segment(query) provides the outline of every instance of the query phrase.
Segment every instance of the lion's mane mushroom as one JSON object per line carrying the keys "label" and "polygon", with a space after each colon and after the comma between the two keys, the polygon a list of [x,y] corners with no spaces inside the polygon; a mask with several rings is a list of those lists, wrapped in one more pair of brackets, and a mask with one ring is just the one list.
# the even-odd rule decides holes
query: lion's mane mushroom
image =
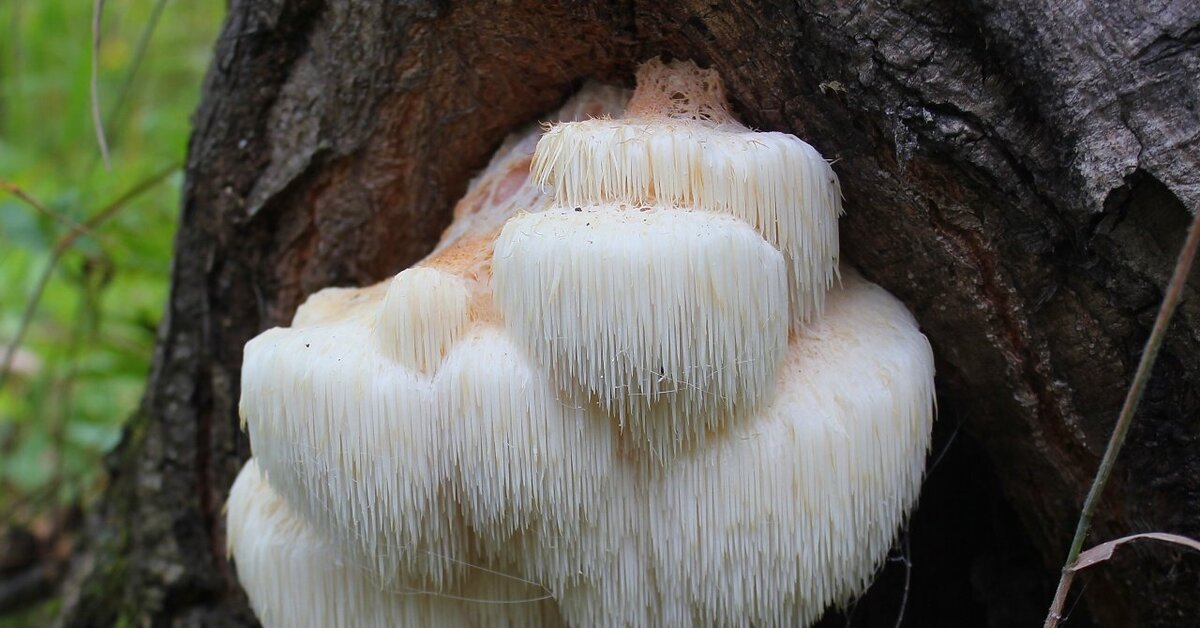
{"label": "lion's mane mushroom", "polygon": [[564,120],[594,119],[551,127],[541,139],[533,132],[507,142],[461,202],[440,246],[422,263],[375,287],[319,291],[300,308],[290,328],[269,330],[246,345],[242,409],[255,453],[232,490],[229,513],[230,548],[252,604],[263,622],[276,625],[508,624],[581,626],[750,624],[801,625],[862,592],[881,563],[919,488],[933,415],[933,359],[927,342],[902,303],[837,263],[838,180],[815,150],[790,135],[753,133],[730,117],[716,73],[657,61],[643,66],[626,118],[596,117],[620,110],[619,92],[589,87],[559,114]]}
{"label": "lion's mane mushroom", "polygon": [[510,219],[497,242],[495,263],[497,301],[509,330],[528,346],[563,391],[577,391],[598,401],[605,411],[616,414],[624,429],[664,459],[696,442],[731,416],[753,412],[760,402],[770,398],[789,330],[819,313],[838,268],[837,220],[842,208],[838,178],[814,148],[790,134],[752,132],[731,116],[718,75],[689,64],[667,65],[655,59],[639,68],[637,89],[621,119],[604,118],[554,125],[539,140],[533,167],[536,182],[554,188],[555,208]]}
{"label": "lion's mane mushroom", "polygon": [[[455,210],[456,220],[442,245],[420,264],[374,286],[360,289],[329,288],[313,295],[297,311],[291,328],[270,329],[247,343],[242,373],[241,409],[256,460],[273,490],[320,536],[382,586],[454,594],[481,564],[493,563],[492,548],[531,525],[530,513],[565,508],[586,498],[588,488],[561,485],[568,465],[589,464],[600,473],[613,455],[603,449],[604,424],[574,416],[582,411],[559,404],[547,380],[523,358],[523,351],[502,332],[492,303],[490,269],[492,243],[503,221],[519,209],[546,204],[540,193],[526,181],[537,132],[530,130],[522,140],[506,143]],[[614,111],[624,100],[623,91],[593,86],[567,105],[561,115],[575,118]],[[529,424],[527,417],[539,417],[546,425]]]}
{"label": "lion's mane mushroom", "polygon": [[[337,546],[315,531],[303,517],[298,516],[270,486],[253,458],[246,464],[231,489],[228,505],[228,542],[231,553],[237,557],[238,576],[263,624],[267,626],[380,626],[460,626],[479,625],[520,628],[561,623],[553,600],[524,582],[483,572],[475,573],[456,589],[457,595],[422,595],[419,589],[381,586],[375,575],[347,559]],[[467,605],[458,596],[476,602]]]}
{"label": "lion's mane mushroom", "polygon": [[576,391],[596,400],[604,411],[614,414],[633,440],[648,444],[660,459],[696,442],[734,412],[750,410],[769,397],[785,349],[788,330],[786,276],[783,255],[745,223],[729,215],[677,210],[670,207],[590,204],[585,208],[556,208],[515,217],[507,223],[495,245],[495,296],[509,330],[528,348],[564,392]]}
{"label": "lion's mane mushroom", "polygon": [[801,322],[820,312],[825,292],[837,275],[839,247],[837,222],[842,210],[839,182],[828,162],[810,145],[787,133],[751,131],[731,115],[721,80],[715,71],[700,69],[690,62],[666,64],[656,59],[643,64],[637,74],[637,87],[621,119],[601,118],[552,126],[540,139],[533,166],[533,176],[540,186],[550,186],[560,207],[580,207],[602,202],[638,206],[650,204],[732,214],[754,228],[787,258],[793,320]]}

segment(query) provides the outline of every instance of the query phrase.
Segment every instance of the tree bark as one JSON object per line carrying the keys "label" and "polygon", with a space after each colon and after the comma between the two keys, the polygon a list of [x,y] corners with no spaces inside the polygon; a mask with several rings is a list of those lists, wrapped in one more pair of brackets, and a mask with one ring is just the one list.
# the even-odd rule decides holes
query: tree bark
{"label": "tree bark", "polygon": [[[795,133],[834,160],[845,192],[844,257],[910,305],[937,353],[940,417],[929,480],[910,533],[911,572],[892,564],[852,615],[854,625],[892,625],[904,594],[909,625],[1013,625],[1041,621],[1077,517],[1199,195],[1200,4],[1186,0],[763,1],[477,2],[354,2],[235,0],[217,47],[191,138],[172,287],[144,403],[110,462],[111,487],[91,515],[90,532],[66,593],[66,625],[253,623],[224,554],[222,508],[228,487],[250,451],[236,413],[242,346],[262,329],[285,323],[305,296],[321,287],[375,283],[428,253],[470,177],[508,132],[554,108],[587,77],[627,84],[638,61],[656,55],[692,59],[721,71],[740,117],[754,127]],[[1088,544],[1155,529],[1200,538],[1200,280],[1192,278]],[[1200,615],[1200,559],[1160,545],[1143,545],[1090,572],[1074,621],[1107,626],[1191,626]]]}

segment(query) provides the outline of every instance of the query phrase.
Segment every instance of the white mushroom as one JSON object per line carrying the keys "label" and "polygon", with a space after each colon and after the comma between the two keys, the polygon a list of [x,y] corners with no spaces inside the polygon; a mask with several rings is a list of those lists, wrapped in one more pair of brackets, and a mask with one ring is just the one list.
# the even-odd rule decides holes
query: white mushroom
{"label": "white mushroom", "polygon": [[452,346],[461,338],[469,323],[469,292],[465,283],[460,277],[431,268],[417,267],[400,272],[391,281],[378,314],[375,340],[386,354],[412,370],[429,375],[445,357]]}
{"label": "white mushroom", "polygon": [[[865,590],[917,497],[933,418],[933,358],[928,344],[902,303],[846,268],[837,287],[836,182],[824,161],[796,139],[762,140],[727,118],[715,75],[683,65],[652,64],[642,71],[633,113],[642,129],[625,139],[658,138],[639,151],[615,152],[613,120],[550,129],[537,151],[542,173],[555,173],[556,201],[541,197],[526,176],[536,133],[509,142],[460,203],[442,244],[420,265],[369,289],[322,291],[298,311],[293,327],[269,330],[246,346],[241,405],[255,454],[234,487],[229,510],[230,548],[251,602],[265,625],[291,625],[309,616],[326,625],[805,625]],[[568,106],[564,119],[612,108],[613,92],[591,90]],[[756,176],[717,180],[731,166],[738,151],[748,156]],[[676,109],[649,116],[646,103],[665,100],[695,110],[686,121]]]}
{"label": "white mushroom", "polygon": [[495,296],[509,331],[533,353],[563,392],[580,388],[584,399],[595,399],[604,411],[614,414],[633,440],[648,444],[661,457],[698,441],[734,412],[749,412],[770,395],[787,340],[787,290],[783,256],[745,223],[731,216],[658,207],[622,207],[589,205],[585,208],[555,209],[511,218],[495,244]]}
{"label": "white mushroom", "polygon": [[479,570],[452,592],[427,592],[412,588],[384,588],[366,571],[344,558],[335,545],[322,538],[274,492],[254,460],[248,461],[231,488],[228,505],[228,542],[231,554],[237,557],[237,573],[257,616],[264,625],[297,628],[392,628],[398,626],[460,626],[479,625],[520,628],[561,623],[554,602],[539,587],[499,574]]}
{"label": "white mushroom", "polygon": [[703,70],[689,62],[663,63],[656,58],[642,65],[637,74],[637,88],[621,119],[604,118],[554,125],[540,139],[532,171],[539,185],[552,187],[557,205],[564,207],[584,206],[602,201],[636,206],[653,204],[729,213],[747,222],[788,259],[793,321],[800,323],[821,312],[825,292],[837,275],[839,250],[837,221],[842,211],[839,180],[827,161],[810,145],[787,133],[750,131],[730,114],[722,82],[714,70]]}
{"label": "white mushroom", "polygon": [[[600,442],[612,431],[605,422],[579,419],[587,410],[562,405],[544,374],[532,372],[523,352],[503,334],[492,305],[490,269],[492,243],[501,223],[538,194],[528,182],[528,168],[537,133],[533,130],[496,157],[456,210],[460,222],[448,230],[454,237],[418,266],[376,286],[352,290],[333,288],[317,293],[297,311],[293,327],[268,330],[247,344],[243,367],[241,409],[256,459],[279,496],[322,537],[381,586],[449,590],[461,585],[476,565],[492,560],[498,540],[530,527],[529,513],[563,508],[573,513],[558,523],[576,525],[587,488],[560,483],[567,474],[555,468],[590,461],[601,478],[616,456]],[[564,116],[611,110],[620,91],[595,87],[564,107]],[[547,528],[546,535],[568,536],[571,531]],[[539,417],[546,425],[522,424],[528,417]],[[521,178],[516,186],[510,184],[514,170]],[[544,491],[550,504],[536,502]],[[545,425],[563,427],[557,434]]]}

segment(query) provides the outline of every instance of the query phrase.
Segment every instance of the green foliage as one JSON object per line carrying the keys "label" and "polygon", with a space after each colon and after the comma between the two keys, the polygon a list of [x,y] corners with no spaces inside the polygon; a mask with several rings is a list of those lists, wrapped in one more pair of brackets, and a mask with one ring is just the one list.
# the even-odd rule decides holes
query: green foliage
{"label": "green foliage", "polygon": [[61,600],[55,596],[37,602],[27,607],[13,613],[0,616],[0,628],[28,628],[32,626],[46,626],[51,624],[61,605]]}
{"label": "green foliage", "polygon": [[[166,294],[182,176],[177,172],[116,207],[110,218],[87,230],[56,260],[55,246],[107,205],[184,158],[192,113],[221,20],[224,3],[187,0],[111,0],[105,3],[98,48],[92,48],[92,3],[12,0],[0,3],[0,184],[8,187],[0,192],[0,356],[18,333],[45,268],[56,261],[20,346],[41,365],[35,372],[11,372],[0,388],[0,517],[30,521],[64,503],[90,494],[100,476],[102,455],[117,442],[123,422],[135,410],[142,391]],[[104,166],[92,119],[91,72],[96,51],[98,98],[111,156],[111,171]]]}

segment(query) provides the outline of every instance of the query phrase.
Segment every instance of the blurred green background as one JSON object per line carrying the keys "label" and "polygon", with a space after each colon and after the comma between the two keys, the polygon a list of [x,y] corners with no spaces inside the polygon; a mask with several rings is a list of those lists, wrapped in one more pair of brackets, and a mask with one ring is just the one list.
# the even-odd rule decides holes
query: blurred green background
{"label": "blurred green background", "polygon": [[[0,529],[47,530],[68,506],[94,499],[101,487],[103,455],[117,443],[122,425],[139,403],[167,291],[190,117],[197,104],[203,78],[225,9],[225,2],[190,0],[111,0],[104,2],[97,45],[93,35],[93,1],[0,0],[0,357],[26,327],[11,370],[0,369]],[[95,62],[97,104],[107,137],[111,167],[102,159],[93,119],[92,76]]]}

